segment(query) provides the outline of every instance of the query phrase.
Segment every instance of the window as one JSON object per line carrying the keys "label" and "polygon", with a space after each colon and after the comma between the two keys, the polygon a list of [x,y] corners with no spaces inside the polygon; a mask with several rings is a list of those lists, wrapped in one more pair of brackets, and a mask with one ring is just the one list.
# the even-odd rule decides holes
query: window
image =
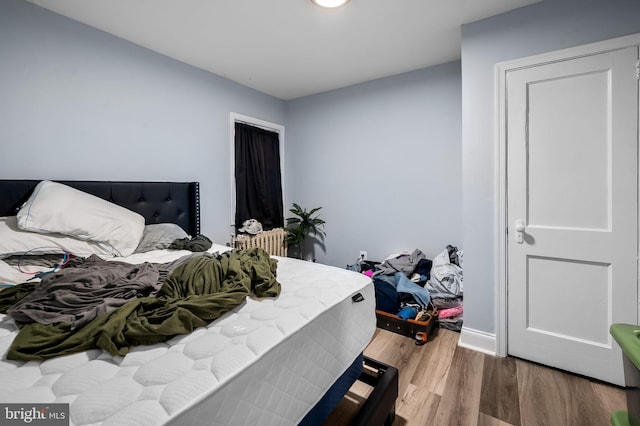
{"label": "window", "polygon": [[279,125],[232,113],[231,118],[232,194],[232,221],[235,231],[242,226],[243,221],[251,218],[260,221],[265,230],[284,226],[283,204],[283,165],[284,127]]}

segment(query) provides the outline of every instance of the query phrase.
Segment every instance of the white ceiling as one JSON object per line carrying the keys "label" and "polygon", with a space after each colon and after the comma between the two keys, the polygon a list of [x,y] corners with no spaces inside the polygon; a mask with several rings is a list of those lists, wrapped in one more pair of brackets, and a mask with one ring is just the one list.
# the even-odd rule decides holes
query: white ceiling
{"label": "white ceiling", "polygon": [[352,0],[344,6],[336,9],[322,9],[307,0],[27,0],[47,9],[97,28],[152,50],[279,98],[287,100],[460,59],[460,25],[540,1],[536,0]]}

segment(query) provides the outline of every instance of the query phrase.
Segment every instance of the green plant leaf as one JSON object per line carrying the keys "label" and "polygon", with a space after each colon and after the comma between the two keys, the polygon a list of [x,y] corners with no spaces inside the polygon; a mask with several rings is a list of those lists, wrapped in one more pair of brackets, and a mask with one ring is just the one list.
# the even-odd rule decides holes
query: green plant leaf
{"label": "green plant leaf", "polygon": [[308,211],[296,203],[292,203],[292,208],[288,210],[295,216],[286,218],[287,228],[288,233],[285,240],[289,246],[296,246],[300,248],[301,255],[304,259],[305,253],[305,240],[308,235],[319,235],[323,241],[326,234],[322,228],[326,222],[317,216],[313,217],[322,207],[313,208]]}
{"label": "green plant leaf", "polygon": [[309,217],[314,213],[320,210],[321,208],[322,210],[322,207],[318,207],[313,209],[308,213]]}

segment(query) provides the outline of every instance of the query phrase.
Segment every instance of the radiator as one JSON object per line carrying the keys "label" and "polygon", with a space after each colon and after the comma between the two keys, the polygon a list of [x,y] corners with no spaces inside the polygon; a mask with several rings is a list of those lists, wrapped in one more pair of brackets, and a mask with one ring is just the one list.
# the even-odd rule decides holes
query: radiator
{"label": "radiator", "polygon": [[271,255],[287,257],[287,246],[284,240],[287,234],[286,230],[282,228],[277,228],[268,231],[264,231],[256,235],[250,235],[240,234],[235,236],[234,243],[234,247],[240,249],[245,249],[259,247],[265,250]]}

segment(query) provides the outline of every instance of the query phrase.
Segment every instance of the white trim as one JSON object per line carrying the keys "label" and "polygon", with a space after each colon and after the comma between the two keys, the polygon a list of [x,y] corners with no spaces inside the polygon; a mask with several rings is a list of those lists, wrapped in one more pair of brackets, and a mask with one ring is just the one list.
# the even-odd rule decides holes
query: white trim
{"label": "white trim", "polygon": [[494,356],[498,356],[496,349],[496,335],[482,331],[468,328],[463,326],[461,330],[458,346],[464,347],[472,350]]}
{"label": "white trim", "polygon": [[497,277],[496,306],[496,352],[497,356],[507,356],[507,306],[507,294],[506,290],[507,276],[507,229],[506,168],[506,72],[499,63],[496,67],[496,95],[495,102],[497,114],[495,133],[498,137],[498,142],[495,147],[496,164],[500,166],[496,168],[497,202],[495,214],[496,220],[496,232],[495,249],[497,254],[495,276]]}
{"label": "white trim", "polygon": [[505,357],[508,353],[508,338],[507,333],[508,325],[507,292],[508,285],[507,280],[508,257],[507,246],[507,184],[506,111],[507,94],[506,85],[506,76],[509,71],[598,54],[640,45],[640,33],[551,52],[518,59],[499,63],[495,67],[496,72],[495,113],[495,150],[497,169],[495,175],[498,200],[495,213],[496,233],[496,251],[497,255],[494,267],[496,272],[496,290],[495,294],[496,312],[496,355]]}
{"label": "white trim", "polygon": [[500,67],[506,71],[535,66],[572,59],[604,53],[609,51],[620,50],[640,44],[640,33],[617,38],[564,49],[526,57],[498,63],[495,67]]}
{"label": "white trim", "polygon": [[230,210],[229,223],[232,228],[235,222],[235,210],[236,206],[235,199],[236,198],[235,189],[235,123],[240,122],[278,133],[279,137],[280,164],[281,174],[281,182],[283,202],[283,212],[288,203],[286,202],[285,179],[285,129],[284,125],[273,123],[252,117],[233,112],[230,112],[229,120],[230,160]]}
{"label": "white trim", "polygon": [[[636,294],[637,304],[637,313],[636,324],[640,325],[640,259],[636,256],[636,272],[638,279],[638,293]],[[637,89],[638,108],[637,127],[638,134],[636,136],[637,143],[640,145],[640,83],[636,85]],[[636,76],[637,80],[640,80],[640,47],[639,45],[636,51],[638,59],[636,63]],[[640,222],[638,226],[636,238],[637,243],[636,252],[637,256],[640,256]],[[640,152],[638,152],[636,162],[638,168],[637,183],[639,189],[640,187]],[[637,200],[636,211],[640,212],[640,200]],[[639,212],[638,221],[640,221],[640,214]]]}

